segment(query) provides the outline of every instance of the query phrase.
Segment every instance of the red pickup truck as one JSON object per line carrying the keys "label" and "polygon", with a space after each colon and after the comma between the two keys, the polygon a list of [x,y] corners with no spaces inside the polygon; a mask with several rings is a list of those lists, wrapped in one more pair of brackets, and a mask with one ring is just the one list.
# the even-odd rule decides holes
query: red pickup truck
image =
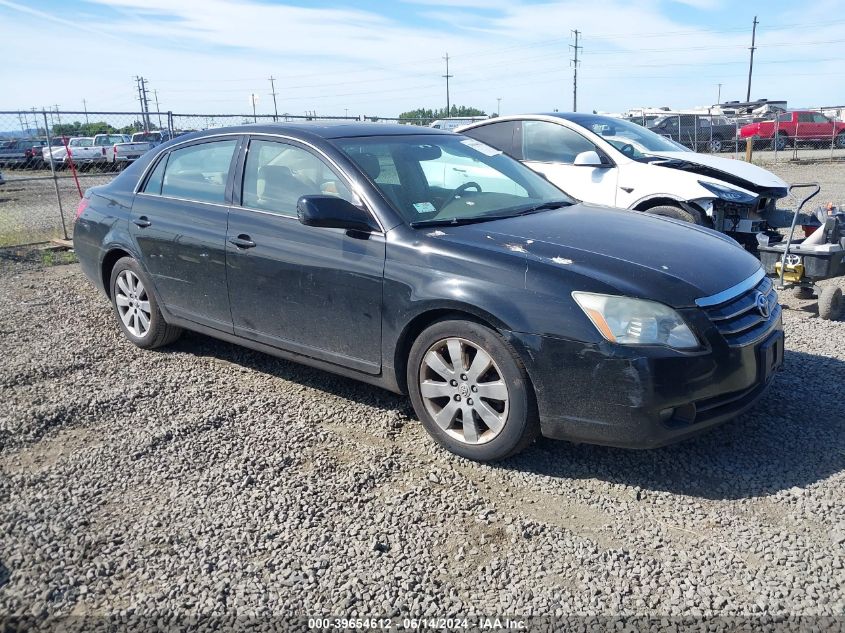
{"label": "red pickup truck", "polygon": [[760,141],[769,141],[773,147],[781,150],[791,144],[802,143],[810,143],[823,147],[830,147],[831,142],[838,148],[845,149],[845,122],[834,121],[819,112],[807,111],[794,111],[779,114],[775,120],[747,124],[740,129],[740,137],[745,138],[753,138]]}

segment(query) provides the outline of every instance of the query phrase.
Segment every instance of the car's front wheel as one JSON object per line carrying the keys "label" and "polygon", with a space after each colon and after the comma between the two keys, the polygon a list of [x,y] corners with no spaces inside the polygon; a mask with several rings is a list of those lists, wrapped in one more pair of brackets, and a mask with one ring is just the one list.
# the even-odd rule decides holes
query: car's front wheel
{"label": "car's front wheel", "polygon": [[703,224],[701,215],[696,211],[691,209],[689,210],[670,205],[659,205],[646,210],[645,213],[666,217],[694,224]]}
{"label": "car's front wheel", "polygon": [[115,263],[111,275],[110,286],[112,303],[121,329],[126,337],[137,346],[146,349],[157,348],[175,341],[181,334],[181,328],[170,325],[163,318],[148,280],[137,261],[130,257],[123,257]]}
{"label": "car's front wheel", "polygon": [[444,320],[435,323],[420,334],[410,350],[407,373],[408,388],[415,411],[429,434],[439,443],[453,453],[476,461],[491,461],[506,458],[523,450],[537,437],[538,421],[529,377],[517,354],[497,332],[479,323],[459,320]]}

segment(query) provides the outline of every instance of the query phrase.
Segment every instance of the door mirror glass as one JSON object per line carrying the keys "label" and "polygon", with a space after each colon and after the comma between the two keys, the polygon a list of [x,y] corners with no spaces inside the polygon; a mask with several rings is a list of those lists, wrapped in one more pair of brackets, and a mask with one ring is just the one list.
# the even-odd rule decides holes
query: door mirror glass
{"label": "door mirror glass", "polygon": [[597,152],[593,151],[586,151],[580,153],[576,156],[573,165],[578,166],[602,167],[606,166],[602,162]]}
{"label": "door mirror glass", "polygon": [[368,211],[357,206],[342,198],[328,195],[306,195],[299,198],[297,205],[297,213],[299,221],[304,225],[309,226],[327,228],[336,228],[370,233],[381,230]]}

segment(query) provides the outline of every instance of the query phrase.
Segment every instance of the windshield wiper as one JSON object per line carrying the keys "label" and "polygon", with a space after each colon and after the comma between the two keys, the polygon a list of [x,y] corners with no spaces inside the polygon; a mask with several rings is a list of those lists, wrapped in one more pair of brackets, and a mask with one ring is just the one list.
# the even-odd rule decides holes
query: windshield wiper
{"label": "windshield wiper", "polygon": [[410,227],[415,228],[437,226],[456,226],[490,221],[514,217],[510,215],[483,215],[481,216],[459,218],[433,219],[411,222]]}
{"label": "windshield wiper", "polygon": [[516,213],[510,214],[507,217],[512,217],[526,215],[545,210],[552,210],[567,206],[572,206],[574,202],[567,200],[555,200],[519,209]]}
{"label": "windshield wiper", "polygon": [[409,223],[411,227],[415,228],[435,226],[456,226],[468,224],[499,220],[532,214],[540,211],[560,208],[566,206],[570,206],[575,203],[568,200],[557,200],[519,209],[511,213],[494,215],[484,215],[460,218],[451,218],[423,220]]}

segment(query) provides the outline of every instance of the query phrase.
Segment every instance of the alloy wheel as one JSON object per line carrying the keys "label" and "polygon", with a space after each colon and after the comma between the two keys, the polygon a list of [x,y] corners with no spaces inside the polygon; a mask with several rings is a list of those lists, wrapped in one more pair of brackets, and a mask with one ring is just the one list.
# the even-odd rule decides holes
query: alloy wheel
{"label": "alloy wheel", "polygon": [[440,428],[452,437],[463,443],[477,445],[489,442],[501,433],[508,419],[509,405],[509,391],[499,367],[490,355],[478,345],[463,338],[452,337],[439,341],[430,347],[423,357],[419,375],[420,392],[425,408]]}
{"label": "alloy wheel", "polygon": [[141,280],[132,270],[127,269],[120,272],[116,280],[115,293],[115,301],[118,313],[128,331],[136,337],[141,338],[145,337],[150,330],[151,311],[148,294]]}

